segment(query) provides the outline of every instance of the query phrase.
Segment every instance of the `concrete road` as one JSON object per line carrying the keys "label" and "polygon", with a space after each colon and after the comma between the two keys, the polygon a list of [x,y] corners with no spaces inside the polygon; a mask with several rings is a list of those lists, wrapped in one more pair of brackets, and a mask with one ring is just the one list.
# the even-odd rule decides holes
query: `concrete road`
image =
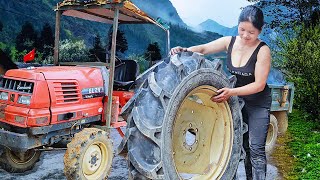
{"label": "concrete road", "polygon": [[[57,151],[45,152],[41,154],[41,160],[37,163],[34,169],[25,173],[21,173],[10,174],[0,168],[0,179],[3,180],[62,180],[66,179],[63,172],[63,162],[64,150]],[[116,156],[113,161],[113,166],[110,175],[108,179],[111,180],[124,180],[128,179],[126,160],[120,156]],[[270,164],[268,164],[267,180],[271,180],[278,179],[278,172],[276,167]],[[238,175],[240,180],[246,180],[245,175],[243,163],[241,161],[238,171]],[[111,137],[115,137],[114,140],[114,147],[117,147],[121,140],[120,137],[116,131],[111,131]]]}

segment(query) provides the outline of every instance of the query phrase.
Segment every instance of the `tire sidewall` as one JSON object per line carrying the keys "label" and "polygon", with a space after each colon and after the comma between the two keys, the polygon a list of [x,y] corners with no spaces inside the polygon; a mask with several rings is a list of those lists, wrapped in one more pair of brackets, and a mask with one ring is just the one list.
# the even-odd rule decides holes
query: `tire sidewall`
{"label": "tire sidewall", "polygon": [[272,112],[272,114],[276,117],[278,124],[278,131],[280,135],[285,134],[286,130],[287,132],[288,124],[288,112],[286,111],[278,111],[276,112]]}
{"label": "tire sidewall", "polygon": [[6,147],[2,155],[4,160],[3,163],[4,169],[8,170],[7,171],[19,173],[27,171],[32,169],[36,163],[37,162],[39,161],[41,153],[40,151],[35,151],[33,157],[27,162],[23,164],[18,164],[12,160],[10,153],[11,153],[9,149],[7,148]]}
{"label": "tire sidewall", "polygon": [[[272,131],[271,129],[272,136],[270,142],[266,142],[265,150],[268,154],[272,153],[272,152],[275,147],[277,139],[278,131],[278,125],[277,118],[272,114],[270,114],[270,122],[269,126],[272,126]],[[268,129],[268,135],[269,133],[269,127]]]}
{"label": "tire sidewall", "polygon": [[[193,72],[183,79],[182,81],[173,93],[171,98],[168,104],[166,113],[164,117],[164,122],[162,132],[162,138],[163,140],[161,146],[163,164],[165,179],[179,179],[174,163],[172,153],[172,141],[173,127],[176,114],[182,102],[187,95],[194,89],[198,87],[203,85],[207,85],[212,86],[218,89],[225,87],[230,87],[229,81],[221,72],[211,69],[204,68],[206,69],[200,69]],[[228,101],[230,108],[233,120],[233,132],[234,130],[233,138],[233,142],[231,155],[226,169],[221,179],[232,179],[237,170],[239,162],[241,152],[242,140],[242,135],[241,131],[242,127],[242,118],[237,97],[231,97]]]}
{"label": "tire sidewall", "polygon": [[[67,179],[88,179],[83,172],[83,161],[85,154],[89,147],[98,142],[105,145],[107,150],[108,156],[109,164],[108,161],[104,170],[97,179],[101,180],[102,179],[106,179],[111,170],[111,166],[113,158],[113,148],[112,143],[104,131],[94,128],[87,128],[76,134],[76,135],[68,145],[67,151],[64,157],[64,169]],[[71,164],[65,162],[74,162]],[[100,130],[103,133],[99,133]],[[93,138],[92,134],[95,134]],[[105,156],[100,158],[106,158]],[[70,172],[67,175],[66,172]],[[99,148],[101,148],[100,146],[99,144]]]}

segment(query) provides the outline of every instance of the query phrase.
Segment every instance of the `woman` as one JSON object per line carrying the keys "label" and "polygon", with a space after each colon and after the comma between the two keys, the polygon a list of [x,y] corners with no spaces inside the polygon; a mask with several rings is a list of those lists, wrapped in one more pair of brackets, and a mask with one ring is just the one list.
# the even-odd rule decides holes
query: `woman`
{"label": "woman", "polygon": [[203,54],[207,54],[216,53],[222,51],[227,51],[227,60],[226,64],[229,72],[237,77],[237,82],[235,88],[223,88],[218,90],[218,95],[211,98],[212,101],[220,103],[228,100],[230,96],[238,96],[244,99],[245,105],[242,111],[244,122],[248,123],[248,132],[244,134],[244,138],[243,145],[246,152],[245,165],[247,179],[264,180],[266,176],[266,166],[267,166],[265,150],[265,146],[269,122],[271,100],[270,91],[266,83],[271,64],[271,55],[269,47],[265,43],[258,39],[258,35],[261,33],[264,22],[263,12],[257,7],[251,5],[244,8],[239,16],[238,33],[239,35],[235,37],[223,37],[214,41],[204,44],[187,48],[178,47],[172,48],[170,52],[172,55],[184,51],[197,52]]}

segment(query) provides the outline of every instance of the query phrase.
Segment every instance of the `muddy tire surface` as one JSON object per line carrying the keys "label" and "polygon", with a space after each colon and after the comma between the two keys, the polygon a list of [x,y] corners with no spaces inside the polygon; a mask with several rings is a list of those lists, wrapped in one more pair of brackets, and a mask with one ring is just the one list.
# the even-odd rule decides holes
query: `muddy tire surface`
{"label": "muddy tire surface", "polygon": [[41,153],[42,152],[32,149],[27,151],[23,153],[15,152],[7,148],[4,148],[0,159],[1,167],[8,172],[15,173],[22,173],[26,171],[31,170],[39,160]]}
{"label": "muddy tire surface", "polygon": [[67,179],[77,179],[81,180],[86,179],[106,179],[110,173],[113,156],[113,151],[112,142],[109,138],[109,134],[107,132],[94,128],[84,128],[81,132],[77,133],[70,143],[67,146],[67,150],[64,156],[64,172]]}
{"label": "muddy tire surface", "polygon": [[235,83],[235,79],[233,76],[228,79],[222,71],[222,66],[221,61],[210,61],[194,53],[189,52],[185,52],[171,57],[153,67],[146,80],[142,83],[141,88],[137,90],[133,100],[131,100],[131,112],[128,118],[128,124],[126,134],[118,149],[120,151],[127,151],[129,174],[129,179],[182,179],[186,178],[203,179],[232,179],[236,172],[239,162],[242,146],[243,126],[240,103],[237,97],[231,97],[226,103],[214,103],[209,99],[216,94],[216,90],[225,87],[233,87]]}
{"label": "muddy tire surface", "polygon": [[272,112],[272,113],[276,118],[278,122],[278,132],[281,134],[285,134],[286,130],[287,132],[288,124],[288,115],[287,111],[280,111],[278,112]]}
{"label": "muddy tire surface", "polygon": [[269,125],[267,137],[265,151],[266,149],[266,153],[271,154],[275,147],[278,135],[278,122],[276,117],[272,114],[270,114],[270,123]]}

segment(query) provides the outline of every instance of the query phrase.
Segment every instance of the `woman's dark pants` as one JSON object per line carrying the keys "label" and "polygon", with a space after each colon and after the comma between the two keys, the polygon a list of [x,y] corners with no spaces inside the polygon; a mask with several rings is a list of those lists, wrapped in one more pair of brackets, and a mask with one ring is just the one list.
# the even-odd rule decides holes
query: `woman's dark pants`
{"label": "woman's dark pants", "polygon": [[251,106],[246,104],[242,110],[243,117],[243,121],[248,124],[248,132],[245,133],[243,137],[243,145],[246,155],[244,162],[245,166],[246,176],[248,180],[265,180],[266,176],[267,163],[265,149],[266,139],[268,131],[268,128],[270,120],[270,109],[265,107]]}

